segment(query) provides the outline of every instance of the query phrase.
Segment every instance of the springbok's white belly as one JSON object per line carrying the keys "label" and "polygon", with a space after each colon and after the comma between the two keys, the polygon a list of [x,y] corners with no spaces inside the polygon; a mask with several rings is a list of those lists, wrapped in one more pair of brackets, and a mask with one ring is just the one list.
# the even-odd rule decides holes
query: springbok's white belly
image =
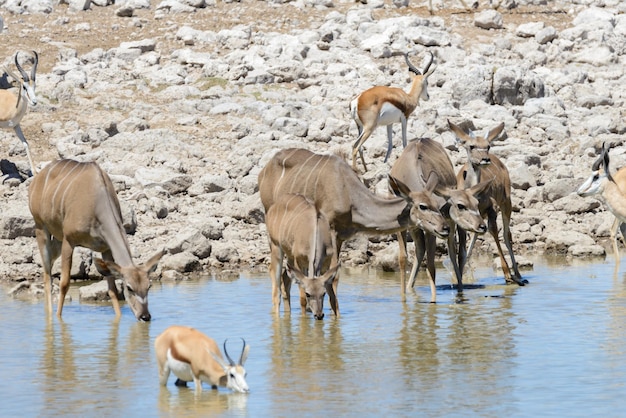
{"label": "springbok's white belly", "polygon": [[389,103],[384,103],[380,111],[378,119],[378,125],[389,125],[395,123],[399,123],[404,116],[402,112],[398,108],[393,105]]}
{"label": "springbok's white belly", "polygon": [[171,354],[171,350],[168,348],[167,355],[167,364],[172,373],[178,378],[183,381],[190,382],[194,380],[193,374],[189,363],[183,362],[173,358]]}

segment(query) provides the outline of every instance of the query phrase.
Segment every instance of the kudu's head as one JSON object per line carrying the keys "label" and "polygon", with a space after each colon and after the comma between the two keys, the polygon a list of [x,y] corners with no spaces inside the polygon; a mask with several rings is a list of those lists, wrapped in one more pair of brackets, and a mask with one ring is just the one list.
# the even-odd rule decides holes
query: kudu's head
{"label": "kudu's head", "polygon": [[439,203],[435,197],[434,192],[438,183],[438,177],[435,172],[431,172],[425,183],[424,191],[411,191],[407,185],[392,176],[388,176],[390,188],[396,195],[403,198],[411,205],[410,216],[410,225],[416,226],[425,231],[433,234],[441,238],[446,238],[450,232],[449,226],[439,209]]}
{"label": "kudu's head", "polygon": [[323,304],[327,291],[332,291],[332,285],[337,275],[339,264],[332,268],[321,276],[308,277],[296,268],[287,264],[286,269],[287,274],[305,293],[307,306],[311,311],[316,320],[320,320],[324,319]]}
{"label": "kudu's head", "polygon": [[[20,85],[21,83],[21,95],[26,98],[31,106],[35,106],[37,103],[36,92],[36,71],[38,63],[38,55],[36,51],[32,51],[32,55],[33,63],[31,69],[30,75],[26,72],[20,64],[18,58],[19,52],[16,53],[15,59],[15,63],[16,67],[20,73],[21,77]],[[11,77],[19,81],[20,79],[14,75],[10,73]]]}
{"label": "kudu's head", "polygon": [[429,101],[428,84],[428,77],[433,73],[437,66],[432,65],[434,58],[433,54],[429,52],[429,58],[427,62],[423,71],[421,71],[417,68],[410,62],[408,57],[408,53],[405,54],[405,60],[411,73],[415,74],[411,87],[411,92],[416,92],[417,89],[420,89],[419,96],[420,100]]}
{"label": "kudu's head", "polygon": [[100,259],[95,259],[96,267],[100,273],[106,276],[112,276],[116,279],[122,280],[122,284],[124,297],[136,318],[140,321],[150,321],[151,317],[148,307],[148,292],[151,286],[149,275],[156,269],[158,262],[165,252],[160,251],[144,264],[122,267],[114,262]]}
{"label": "kudu's head", "polygon": [[452,221],[459,227],[467,231],[482,234],[487,231],[487,227],[479,211],[479,202],[481,194],[487,191],[492,182],[492,179],[464,190],[448,189],[449,188],[434,191],[439,195],[446,198],[446,203],[445,210],[447,210]]}
{"label": "kudu's head", "polygon": [[227,351],[227,343],[228,339],[224,341],[223,347],[225,356],[229,362],[224,361],[222,357],[209,350],[209,352],[224,371],[224,375],[220,381],[220,385],[229,388],[235,392],[244,393],[250,392],[246,379],[247,374],[244,368],[244,364],[249,353],[250,348],[242,337],[243,347],[239,360],[236,364],[229,355]]}
{"label": "kudu's head", "polygon": [[602,150],[598,158],[592,166],[592,171],[591,175],[577,190],[577,194],[584,197],[602,193],[607,180],[614,182],[614,180],[609,171],[609,152],[610,146],[603,143]]}
{"label": "kudu's head", "polygon": [[486,165],[491,163],[489,151],[491,143],[496,137],[498,137],[504,128],[504,123],[502,123],[485,133],[484,137],[477,137],[471,130],[467,133],[460,127],[448,120],[449,127],[455,135],[457,142],[466,150],[468,157],[468,162],[475,166]]}

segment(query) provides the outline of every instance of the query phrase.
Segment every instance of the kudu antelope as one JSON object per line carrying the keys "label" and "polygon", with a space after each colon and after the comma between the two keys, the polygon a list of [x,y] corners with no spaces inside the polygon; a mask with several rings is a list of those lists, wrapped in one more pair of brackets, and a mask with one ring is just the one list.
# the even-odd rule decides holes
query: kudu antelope
{"label": "kudu antelope", "polygon": [[577,190],[577,194],[584,197],[589,196],[595,196],[606,204],[609,210],[615,217],[614,223],[611,228],[611,239],[616,260],[616,266],[620,263],[617,232],[618,228],[626,241],[626,167],[622,168],[612,175],[609,168],[609,152],[610,146],[603,145],[602,150],[599,157],[592,166],[592,172],[590,176]]}
{"label": "kudu antelope", "polygon": [[223,347],[227,362],[223,358],[218,346],[214,340],[194,328],[174,325],[169,327],[156,338],[154,344],[158,368],[160,385],[166,386],[171,371],[177,377],[176,386],[186,386],[186,382],[194,381],[196,394],[202,392],[202,382],[209,384],[216,390],[218,386],[228,388],[236,392],[247,393],[249,389],[246,379],[246,372],[243,366],[247,358],[250,348],[242,338],[243,348],[238,363],[234,362],[228,354],[226,346],[228,340],[224,341]]}
{"label": "kudu antelope", "polygon": [[[391,168],[391,177],[404,184],[412,191],[430,190],[441,197],[436,197],[438,206],[449,226],[450,232],[447,236],[448,254],[452,263],[459,291],[462,291],[462,276],[457,259],[457,243],[455,231],[457,226],[463,230],[481,234],[486,232],[487,228],[478,209],[478,197],[489,187],[490,181],[483,182],[469,188],[457,188],[456,178],[451,160],[441,144],[429,138],[422,138],[410,142]],[[427,269],[430,276],[431,302],[436,302],[435,269],[435,235],[429,229],[413,228],[408,230],[415,245],[415,260],[407,283],[406,278],[406,243],[403,232],[397,233],[400,249],[399,258],[402,291],[404,292],[414,287],[418,271],[425,255],[427,256]]]}
{"label": "kudu antelope", "polygon": [[387,125],[388,147],[384,162],[388,161],[393,145],[392,137],[393,133],[392,127],[393,123],[401,123],[402,137],[403,146],[406,147],[407,141],[407,119],[414,111],[418,105],[420,99],[425,101],[429,100],[428,87],[428,78],[434,71],[437,66],[432,66],[433,60],[433,54],[429,52],[429,59],[423,71],[416,68],[409,60],[407,52],[405,59],[410,72],[415,74],[408,94],[400,88],[384,86],[375,86],[361,93],[350,104],[351,114],[357,125],[358,131],[358,136],[353,146],[352,153],[352,167],[356,172],[356,156],[358,152],[365,170],[367,171],[362,149],[363,145],[377,127]]}
{"label": "kudu antelope", "polygon": [[37,105],[37,100],[35,91],[36,85],[36,71],[38,63],[38,54],[32,50],[33,62],[30,75],[23,69],[18,60],[19,52],[15,55],[15,64],[21,76],[16,75],[11,71],[5,67],[3,71],[16,81],[19,85],[17,93],[10,89],[4,90],[0,90],[0,128],[7,129],[13,129],[17,136],[23,143],[31,169],[32,176],[36,174],[36,168],[32,159],[29,146],[20,126],[20,123],[27,110],[28,105],[33,106]]}
{"label": "kudu antelope", "polygon": [[102,253],[102,259],[95,259],[96,267],[107,278],[109,293],[117,317],[121,316],[115,279],[122,279],[124,296],[136,318],[142,321],[149,321],[151,317],[148,308],[148,291],[150,287],[149,274],[155,270],[163,252],[159,252],[142,265],[134,265],[122,221],[120,205],[110,178],[96,163],[83,163],[66,159],[52,162],[34,177],[29,187],[29,206],[35,222],[35,230],[44,270],[43,276],[48,311],[52,310],[51,268],[54,262],[61,255],[61,266],[60,291],[57,310],[57,316],[61,317],[65,298],[69,287],[71,265],[74,246],[81,246]]}
{"label": "kudu antelope", "polygon": [[[335,299],[332,286],[338,270],[337,258],[334,254],[333,236],[327,218],[317,210],[313,202],[298,194],[283,194],[270,207],[265,217],[269,238],[271,254],[270,265],[270,276],[272,280],[272,296],[274,313],[279,313],[281,281],[282,275],[284,306],[285,312],[290,312],[290,296],[291,280],[296,281],[300,289],[300,303],[303,314],[308,306],[315,318],[319,320],[323,319],[323,300],[328,291],[331,299]],[[288,266],[284,274],[282,267],[285,254],[287,256]],[[331,268],[331,260],[335,260],[335,265]]]}
{"label": "kudu antelope", "polygon": [[[467,152],[467,161],[457,174],[457,180],[459,187],[470,187],[484,180],[491,180],[491,184],[479,200],[479,207],[481,215],[488,220],[488,229],[494,239],[499,255],[504,276],[507,283],[516,283],[521,286],[529,282],[521,277],[513,250],[512,236],[510,229],[510,222],[512,210],[511,197],[511,184],[508,170],[499,158],[489,152],[491,143],[494,139],[498,137],[504,128],[504,122],[485,133],[484,137],[478,137],[470,130],[468,134],[461,128],[448,120],[448,125],[455,135],[458,142]],[[476,241],[478,235],[474,234],[469,250],[465,251],[467,235],[465,231],[459,229],[459,269],[463,272]],[[498,235],[497,217],[498,211],[502,214],[503,236],[510,257],[513,270],[512,275],[504,255]]]}
{"label": "kudu antelope", "polygon": [[[283,195],[289,193],[297,193],[303,195],[313,202],[318,209],[327,219],[335,236],[335,251],[334,256],[338,258],[343,242],[360,232],[375,235],[395,233],[424,223],[424,219],[435,225],[432,229],[442,236],[448,235],[448,227],[430,193],[418,192],[401,193],[402,197],[384,198],[373,193],[362,183],[356,174],[344,160],[337,156],[317,154],[304,149],[286,149],[278,152],[265,166],[259,174],[259,190],[262,203],[266,211]],[[339,316],[337,297],[338,275],[333,282],[333,294],[329,294],[331,306],[336,315]]]}

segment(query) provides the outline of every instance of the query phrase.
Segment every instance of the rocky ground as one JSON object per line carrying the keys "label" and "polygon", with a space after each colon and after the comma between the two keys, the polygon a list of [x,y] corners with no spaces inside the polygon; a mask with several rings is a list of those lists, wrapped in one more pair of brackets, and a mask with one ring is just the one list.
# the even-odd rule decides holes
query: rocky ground
{"label": "rocky ground", "polygon": [[[447,129],[446,119],[472,124],[479,133],[505,121],[505,135],[491,150],[508,164],[513,182],[513,235],[519,255],[560,253],[575,257],[602,256],[613,217],[598,200],[572,194],[587,176],[603,142],[613,143],[612,164],[616,169],[626,163],[623,145],[625,118],[626,5],[619,0],[508,0],[494,4],[481,0],[478,8],[467,13],[455,0],[433,1],[436,10],[431,15],[426,1],[268,1],[132,1],[122,4],[0,0],[0,15],[4,20],[0,55],[10,67],[16,51],[38,51],[37,92],[40,103],[23,118],[22,127],[38,167],[58,157],[97,161],[113,178],[130,230],[129,240],[136,259],[142,261],[161,248],[168,250],[158,269],[163,278],[177,279],[198,271],[216,274],[243,269],[266,269],[269,254],[256,175],[277,149],[296,146],[348,156],[357,131],[347,109],[350,99],[373,84],[408,87],[411,78],[399,53],[410,52],[418,68],[428,50],[434,54],[437,68],[430,81],[430,101],[422,102],[409,121],[409,138],[428,136],[441,140],[458,168],[465,160]],[[39,278],[41,270],[28,205],[28,180],[19,181],[9,167],[15,163],[23,180],[29,167],[22,145],[11,131],[2,131],[0,139],[5,176],[0,187],[0,278],[18,281]],[[345,266],[369,265],[387,269],[397,268],[395,237],[356,237],[345,245],[341,258]],[[388,170],[402,150],[397,125],[395,147],[389,162],[382,163],[386,147],[385,129],[380,128],[364,146],[370,171],[359,173],[374,193],[386,194]],[[74,274],[94,273],[90,252],[81,250],[75,258]],[[477,248],[484,254],[493,254],[494,245],[488,236]]]}

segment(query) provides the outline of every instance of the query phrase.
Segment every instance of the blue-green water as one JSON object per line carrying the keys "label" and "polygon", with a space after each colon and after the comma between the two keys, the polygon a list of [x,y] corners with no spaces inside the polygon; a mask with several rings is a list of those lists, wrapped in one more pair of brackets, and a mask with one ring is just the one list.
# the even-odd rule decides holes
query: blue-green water
{"label": "blue-green water", "polygon": [[[522,288],[504,285],[500,273],[484,268],[475,272],[476,283],[464,292],[464,303],[455,303],[457,293],[445,285],[438,290],[438,304],[428,304],[430,292],[424,279],[403,304],[400,299],[398,274],[343,269],[338,292],[342,318],[333,318],[326,301],[326,318],[316,322],[310,315],[302,316],[293,290],[292,315],[276,317],[271,313],[271,286],[268,276],[243,274],[231,281],[209,277],[177,283],[156,283],[150,292],[151,323],[138,323],[125,305],[121,320],[116,323],[110,304],[94,305],[74,301],[65,305],[63,321],[46,317],[43,301],[29,302],[10,298],[5,287],[0,294],[0,387],[2,416],[152,417],[211,416],[288,417],[295,416],[481,416],[485,417],[558,416],[620,416],[626,409],[626,264],[614,275],[613,261],[559,261],[537,260],[532,271],[522,272],[531,284]],[[196,327],[221,343],[226,338],[244,337],[252,347],[246,366],[251,393],[244,395],[206,387],[201,395],[174,386],[172,376],[166,388],[159,386],[153,346],[154,338],[172,323]],[[439,283],[445,284],[448,276],[444,269],[438,269]]]}

